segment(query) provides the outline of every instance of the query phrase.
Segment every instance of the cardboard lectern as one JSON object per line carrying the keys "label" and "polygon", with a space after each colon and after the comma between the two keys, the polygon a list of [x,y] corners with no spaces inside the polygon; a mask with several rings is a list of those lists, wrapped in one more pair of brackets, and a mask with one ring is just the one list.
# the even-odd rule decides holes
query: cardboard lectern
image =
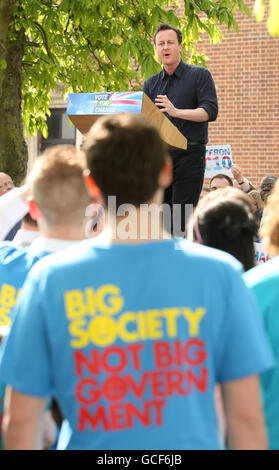
{"label": "cardboard lectern", "polygon": [[77,93],[69,94],[67,110],[67,115],[78,130],[83,134],[87,133],[94,122],[102,115],[113,114],[125,112],[130,113],[141,114],[147,118],[159,131],[163,140],[171,147],[187,149],[187,140],[162,112],[157,107],[144,92],[104,92],[102,93]]}

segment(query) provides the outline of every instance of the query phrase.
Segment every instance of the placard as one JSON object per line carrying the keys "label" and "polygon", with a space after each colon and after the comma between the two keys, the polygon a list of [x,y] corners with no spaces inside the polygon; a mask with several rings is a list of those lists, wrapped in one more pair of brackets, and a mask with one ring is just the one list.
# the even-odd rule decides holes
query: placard
{"label": "placard", "polygon": [[77,93],[69,94],[68,98],[67,115],[96,115],[113,114],[125,112],[139,114],[141,113],[143,94],[143,92],[101,92],[97,93]]}
{"label": "placard", "polygon": [[263,242],[254,242],[255,256],[255,258],[256,264],[260,264],[264,262],[267,262],[272,257],[267,253],[266,253],[265,249],[262,243]]}
{"label": "placard", "polygon": [[231,145],[228,144],[224,145],[206,145],[206,159],[205,178],[211,178],[217,174],[225,174],[228,176],[234,178],[231,169],[232,163],[233,165],[232,158]]}

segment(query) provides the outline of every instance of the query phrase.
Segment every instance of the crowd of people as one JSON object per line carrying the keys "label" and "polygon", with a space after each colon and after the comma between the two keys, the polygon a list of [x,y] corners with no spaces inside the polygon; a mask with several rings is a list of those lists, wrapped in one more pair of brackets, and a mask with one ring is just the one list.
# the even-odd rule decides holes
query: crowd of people
{"label": "crowd of people", "polygon": [[[98,119],[86,137],[82,152],[70,146],[57,146],[41,153],[24,187],[12,189],[0,198],[0,217],[7,225],[2,230],[2,239],[19,217],[23,225],[15,241],[4,241],[0,247],[1,331],[3,336],[0,375],[4,413],[2,427],[4,448],[11,449],[272,449],[279,447],[277,419],[279,415],[277,351],[277,289],[279,238],[278,234],[279,218],[276,210],[279,194],[278,182],[265,199],[265,213],[259,230],[249,193],[233,187],[233,182],[226,178],[227,186],[217,190],[212,179],[209,193],[199,200],[188,228],[187,240],[174,238],[165,233],[162,219],[158,220],[159,230],[155,239],[149,227],[153,217],[142,219],[142,206],[162,205],[165,190],[173,180],[171,160],[157,130],[142,117],[122,114]],[[102,234],[85,239],[86,209],[92,203],[104,207]],[[273,259],[264,266],[255,266],[253,243],[259,231]],[[122,236],[125,214],[119,210],[123,204],[133,205],[136,213],[137,226],[125,240]],[[115,215],[109,205],[111,194],[116,196]],[[36,225],[27,221],[24,213],[29,213]]]}
{"label": "crowd of people", "polygon": [[[203,68],[186,64],[181,59],[181,32],[168,24],[158,26],[154,36],[156,52],[164,66],[162,71],[145,82],[144,91],[188,139],[188,149],[168,150],[158,130],[142,116],[124,113],[99,118],[84,138],[82,150],[62,145],[45,150],[37,159],[24,184],[17,189],[8,175],[0,172],[0,348],[0,417],[3,449],[154,450],[279,449],[279,365],[279,322],[277,313],[279,301],[279,183],[274,175],[265,175],[257,189],[236,164],[232,168],[233,178],[220,173],[203,185],[208,122],[216,119],[218,112],[217,97],[211,74]],[[265,263],[256,265],[254,244],[260,239],[272,258]],[[173,217],[177,203],[180,207],[180,228]],[[191,219],[186,218],[185,204],[194,205]],[[171,225],[166,224],[165,215],[171,214]],[[185,80],[190,86],[184,97]]]}

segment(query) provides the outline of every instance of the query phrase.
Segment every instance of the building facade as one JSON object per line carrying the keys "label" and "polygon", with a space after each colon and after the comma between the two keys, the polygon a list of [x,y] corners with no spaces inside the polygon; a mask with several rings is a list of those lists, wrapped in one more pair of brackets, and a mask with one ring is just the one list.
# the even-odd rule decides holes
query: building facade
{"label": "building facade", "polygon": [[[224,37],[218,45],[211,44],[206,40],[199,44],[199,51],[204,52],[210,58],[208,65],[216,85],[219,104],[219,115],[217,121],[209,125],[209,144],[216,145],[231,144],[233,162],[239,164],[245,176],[249,177],[257,187],[262,177],[268,174],[274,174],[279,177],[279,38],[271,37],[268,32],[266,24],[268,12],[266,10],[264,20],[260,23],[238,11],[235,16],[239,27],[239,34],[232,30],[228,32],[223,27]],[[246,5],[253,11],[254,0],[245,0]],[[267,9],[269,1],[265,3]]]}

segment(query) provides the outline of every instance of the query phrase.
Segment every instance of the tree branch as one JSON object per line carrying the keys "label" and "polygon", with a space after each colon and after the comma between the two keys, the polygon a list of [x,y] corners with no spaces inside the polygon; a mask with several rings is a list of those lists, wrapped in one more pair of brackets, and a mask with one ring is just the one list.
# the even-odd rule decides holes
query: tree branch
{"label": "tree branch", "polygon": [[71,17],[70,19],[70,14],[69,14],[66,26],[64,30],[64,34],[68,33],[67,32],[67,31],[70,21]]}
{"label": "tree branch", "polygon": [[42,44],[31,41],[27,40],[25,40],[20,42],[24,45],[26,45],[32,47],[32,46],[35,47],[40,47],[41,45]]}
{"label": "tree branch", "polygon": [[48,45],[48,42],[46,33],[44,29],[38,22],[34,22],[35,27],[40,31],[43,41],[44,44],[47,51],[47,54],[49,58],[50,58],[54,65],[55,64],[56,66],[56,63]]}

